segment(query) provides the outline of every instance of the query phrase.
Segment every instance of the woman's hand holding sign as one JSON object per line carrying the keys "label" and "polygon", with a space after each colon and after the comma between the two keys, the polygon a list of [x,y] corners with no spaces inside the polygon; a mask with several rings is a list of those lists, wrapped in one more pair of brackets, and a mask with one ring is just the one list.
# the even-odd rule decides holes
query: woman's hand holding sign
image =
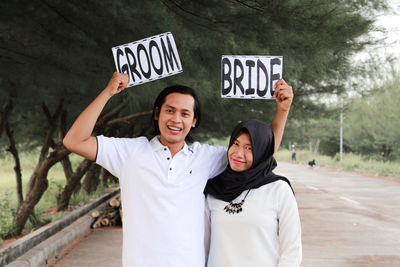
{"label": "woman's hand holding sign", "polygon": [[290,108],[291,104],[293,100],[293,94],[292,87],[285,82],[284,79],[281,79],[276,82],[274,86],[274,91],[275,89],[273,96],[276,100],[278,108],[278,110],[285,111],[283,112],[288,112]]}
{"label": "woman's hand holding sign", "polygon": [[275,138],[275,152],[277,151],[280,145],[282,139],[287,118],[291,105],[293,98],[293,91],[291,86],[286,83],[283,79],[279,79],[274,86],[275,90],[273,96],[276,100],[277,106],[277,111],[275,116],[271,124],[271,129],[273,130]]}

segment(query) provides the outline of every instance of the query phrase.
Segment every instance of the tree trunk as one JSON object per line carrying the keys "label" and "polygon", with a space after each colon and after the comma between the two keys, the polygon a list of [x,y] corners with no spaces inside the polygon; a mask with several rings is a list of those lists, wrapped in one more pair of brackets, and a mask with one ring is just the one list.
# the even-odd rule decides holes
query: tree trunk
{"label": "tree trunk", "polygon": [[86,175],[83,185],[83,189],[88,193],[94,192],[96,190],[100,180],[99,177],[100,170],[100,166],[95,164],[93,164],[89,169],[89,170]]}
{"label": "tree trunk", "polygon": [[318,152],[319,147],[320,143],[320,138],[317,138],[316,145],[315,144],[314,154],[317,154]]}
{"label": "tree trunk", "polygon": [[6,123],[8,122],[8,119],[14,106],[13,102],[12,101],[9,97],[3,104],[1,108],[0,109],[0,136],[1,138],[2,134],[6,127]]}
{"label": "tree trunk", "polygon": [[105,169],[103,167],[100,172],[100,175],[102,183],[104,187],[108,187],[109,178],[111,174]]}
{"label": "tree trunk", "polygon": [[32,177],[34,182],[31,190],[28,192],[26,197],[22,204],[18,210],[15,217],[14,222],[16,226],[15,234],[17,235],[21,234],[22,231],[30,214],[32,213],[35,206],[39,201],[46,190],[48,186],[48,182],[47,177],[48,172],[51,167],[63,158],[70,153],[60,142],[56,145],[55,149],[38,167]]}
{"label": "tree trunk", "polygon": [[16,174],[17,193],[18,201],[19,205],[22,205],[23,201],[22,177],[20,162],[17,148],[16,147],[15,140],[13,135],[13,131],[10,128],[8,122],[7,122],[5,126],[6,130],[6,134],[8,138],[9,142],[9,148],[6,150],[8,151],[12,154],[14,158],[15,164],[14,170]]}
{"label": "tree trunk", "polygon": [[70,199],[75,190],[80,183],[80,181],[83,176],[89,169],[93,164],[93,162],[89,160],[85,159],[80,164],[77,168],[75,172],[67,179],[67,183],[57,201],[58,205],[57,210],[59,211],[66,210],[68,207]]}
{"label": "tree trunk", "polygon": [[52,116],[45,103],[42,104],[42,108],[47,118],[48,122],[48,126],[46,130],[45,135],[44,141],[40,154],[39,158],[38,163],[34,171],[34,173],[31,177],[28,184],[27,191],[27,195],[33,187],[35,183],[34,179],[38,176],[34,174],[38,172],[38,170],[42,164],[42,163],[46,158],[50,148],[54,142],[52,138],[53,135],[57,127],[57,123],[62,111],[63,105],[63,100],[60,100],[56,110]]}

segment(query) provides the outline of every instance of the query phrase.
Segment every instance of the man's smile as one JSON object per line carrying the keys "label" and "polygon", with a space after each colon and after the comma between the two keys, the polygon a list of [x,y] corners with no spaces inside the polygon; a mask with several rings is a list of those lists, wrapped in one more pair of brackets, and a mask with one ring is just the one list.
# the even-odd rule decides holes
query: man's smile
{"label": "man's smile", "polygon": [[181,132],[182,130],[182,128],[178,127],[171,126],[167,126],[168,129],[174,132]]}

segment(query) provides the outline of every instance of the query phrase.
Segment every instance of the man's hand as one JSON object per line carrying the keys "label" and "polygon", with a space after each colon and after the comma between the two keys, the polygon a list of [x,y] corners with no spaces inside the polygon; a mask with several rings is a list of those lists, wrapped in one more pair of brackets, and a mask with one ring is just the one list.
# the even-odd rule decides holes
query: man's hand
{"label": "man's hand", "polygon": [[129,82],[129,75],[127,74],[116,72],[114,72],[114,73],[108,84],[105,89],[108,93],[109,93],[110,97],[120,92],[125,89]]}
{"label": "man's hand", "polygon": [[283,79],[279,79],[276,83],[274,87],[275,91],[273,95],[273,96],[276,100],[277,105],[279,110],[287,112],[290,108],[291,104],[293,100],[293,94],[292,87],[286,83]]}

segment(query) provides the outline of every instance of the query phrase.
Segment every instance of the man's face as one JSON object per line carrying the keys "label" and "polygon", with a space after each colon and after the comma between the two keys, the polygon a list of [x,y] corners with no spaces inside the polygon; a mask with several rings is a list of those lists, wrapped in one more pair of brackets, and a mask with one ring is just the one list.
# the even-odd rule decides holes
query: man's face
{"label": "man's face", "polygon": [[197,120],[194,116],[194,98],[190,95],[183,94],[177,93],[170,93],[166,98],[162,105],[158,116],[156,113],[155,119],[158,120],[158,124],[160,131],[160,142],[164,145],[168,146],[173,145],[183,145],[185,139],[191,128],[195,126]]}

